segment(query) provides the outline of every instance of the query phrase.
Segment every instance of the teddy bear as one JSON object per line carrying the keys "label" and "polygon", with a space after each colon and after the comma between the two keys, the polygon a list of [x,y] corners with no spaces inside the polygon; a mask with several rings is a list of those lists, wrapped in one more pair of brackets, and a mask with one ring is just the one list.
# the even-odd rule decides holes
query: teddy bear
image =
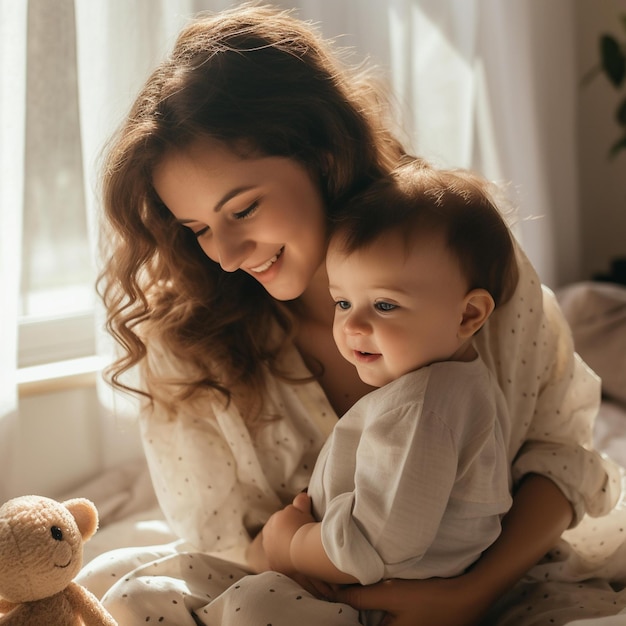
{"label": "teddy bear", "polygon": [[98,526],[98,513],[94,504],[84,497],[61,502],[42,496],[28,495],[9,500],[0,507],[0,626],[117,626],[117,623],[103,607],[94,595],[73,580],[82,567],[83,543],[93,536]]}

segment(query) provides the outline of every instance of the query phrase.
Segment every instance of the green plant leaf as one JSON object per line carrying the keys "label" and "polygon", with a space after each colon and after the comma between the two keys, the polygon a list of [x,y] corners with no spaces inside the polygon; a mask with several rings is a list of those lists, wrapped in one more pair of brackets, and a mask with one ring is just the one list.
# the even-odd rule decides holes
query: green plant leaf
{"label": "green plant leaf", "polygon": [[609,151],[609,157],[612,158],[616,157],[619,152],[626,149],[626,135],[625,135],[614,143],[611,147]]}
{"label": "green plant leaf", "polygon": [[626,57],[623,52],[619,43],[612,35],[601,35],[600,44],[600,50],[602,67],[606,75],[616,87],[620,86],[626,74]]}

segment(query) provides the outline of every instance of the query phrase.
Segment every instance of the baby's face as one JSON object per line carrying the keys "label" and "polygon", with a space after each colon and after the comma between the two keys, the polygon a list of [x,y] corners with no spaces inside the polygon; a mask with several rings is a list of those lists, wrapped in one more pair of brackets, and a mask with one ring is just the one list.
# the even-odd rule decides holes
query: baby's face
{"label": "baby's face", "polygon": [[357,368],[360,378],[368,384],[380,387],[409,372],[434,362],[452,359],[463,343],[458,334],[463,315],[468,286],[457,260],[445,247],[442,236],[432,234],[418,238],[408,251],[400,234],[390,233],[380,237],[369,247],[348,255],[342,252],[336,240],[331,241],[327,256],[327,267],[331,295],[335,303],[334,338],[342,355]]}

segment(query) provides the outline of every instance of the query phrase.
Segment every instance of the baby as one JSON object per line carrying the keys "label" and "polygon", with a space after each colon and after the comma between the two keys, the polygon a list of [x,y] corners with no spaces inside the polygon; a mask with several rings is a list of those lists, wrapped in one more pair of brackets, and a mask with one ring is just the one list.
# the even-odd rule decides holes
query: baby
{"label": "baby", "polygon": [[[292,506],[274,515],[263,531],[266,551],[282,565],[277,569],[333,583],[373,583],[386,578],[454,577],[469,568],[500,533],[500,520],[511,504],[509,466],[507,459],[509,416],[501,390],[471,342],[495,308],[509,300],[519,277],[511,233],[492,199],[487,182],[471,172],[434,169],[419,159],[401,164],[391,177],[375,183],[341,210],[336,220],[327,255],[330,292],[335,303],[334,338],[342,356],[355,366],[362,381],[379,388],[363,398],[340,419],[319,456],[308,489],[314,520],[310,517],[306,495],[297,496]],[[371,613],[360,618],[367,624],[378,624],[383,616]]]}

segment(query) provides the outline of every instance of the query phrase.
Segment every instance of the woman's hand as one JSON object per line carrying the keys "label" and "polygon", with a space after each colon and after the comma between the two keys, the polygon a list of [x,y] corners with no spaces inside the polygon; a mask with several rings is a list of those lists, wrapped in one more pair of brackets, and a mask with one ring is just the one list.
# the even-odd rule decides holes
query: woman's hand
{"label": "woman's hand", "polygon": [[385,610],[387,614],[381,625],[385,626],[476,626],[489,608],[480,604],[472,593],[472,587],[466,579],[467,574],[456,578],[435,578],[423,580],[404,580],[394,579],[367,586],[354,585],[340,588],[333,594],[333,600],[351,605],[357,609]]}

